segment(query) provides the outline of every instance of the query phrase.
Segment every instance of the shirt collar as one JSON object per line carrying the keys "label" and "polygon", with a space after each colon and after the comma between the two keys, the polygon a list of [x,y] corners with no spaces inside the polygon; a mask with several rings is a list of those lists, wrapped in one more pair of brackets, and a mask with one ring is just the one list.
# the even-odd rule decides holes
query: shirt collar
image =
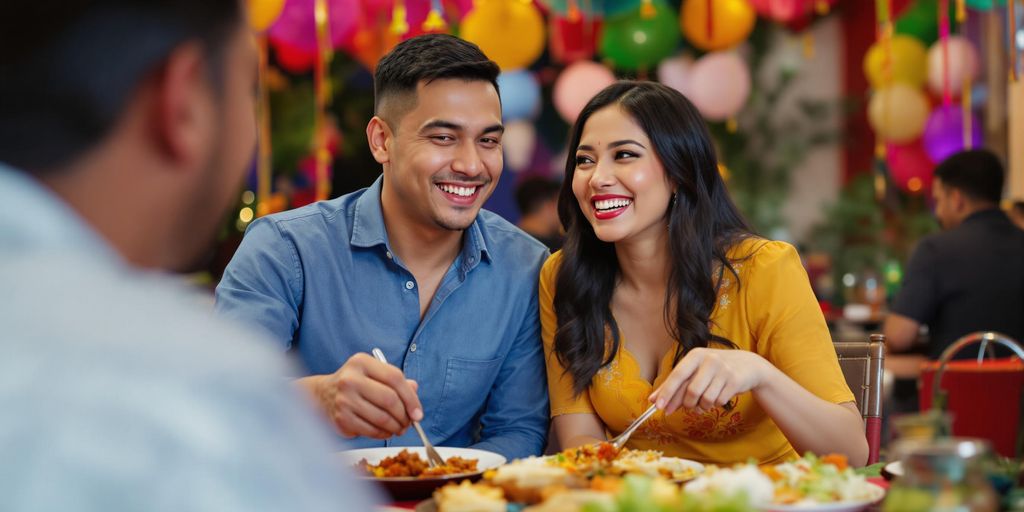
{"label": "shirt collar", "polygon": [[[356,247],[371,247],[383,245],[390,250],[382,209],[381,195],[383,176],[379,176],[370,187],[364,190],[361,196],[355,201],[352,229],[349,242]],[[461,254],[466,271],[473,268],[483,259],[493,263],[493,257],[488,250],[486,240],[486,229],[479,213],[477,217],[464,233]]]}
{"label": "shirt collar", "polygon": [[73,209],[51,191],[24,172],[0,164],[0,233],[0,246],[19,251],[45,249],[75,250],[112,261],[120,261],[120,256]]}
{"label": "shirt collar", "polygon": [[994,207],[992,208],[988,208],[974,212],[966,217],[963,222],[971,222],[980,220],[1001,218],[1006,216],[1004,212],[998,207]]}

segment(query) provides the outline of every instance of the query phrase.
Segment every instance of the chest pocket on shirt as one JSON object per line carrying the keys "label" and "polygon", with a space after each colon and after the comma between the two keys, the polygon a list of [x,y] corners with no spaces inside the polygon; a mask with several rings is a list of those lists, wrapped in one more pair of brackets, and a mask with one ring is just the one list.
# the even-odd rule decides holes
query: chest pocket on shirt
{"label": "chest pocket on shirt", "polygon": [[451,357],[447,362],[443,387],[440,401],[435,412],[442,421],[435,423],[431,429],[433,433],[441,438],[448,438],[464,426],[482,407],[498,374],[502,360],[501,358],[488,360],[474,360]]}

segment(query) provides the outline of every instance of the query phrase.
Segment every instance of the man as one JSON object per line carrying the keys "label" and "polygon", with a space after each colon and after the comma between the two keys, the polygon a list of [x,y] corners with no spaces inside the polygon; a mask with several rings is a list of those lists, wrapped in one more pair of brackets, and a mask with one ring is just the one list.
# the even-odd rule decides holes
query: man
{"label": "man", "polygon": [[[936,167],[933,189],[935,214],[945,231],[922,239],[908,263],[903,283],[884,325],[888,348],[897,352],[912,348],[921,324],[929,326],[929,343],[925,351],[929,359],[938,359],[944,350],[957,339],[973,331],[988,330],[1000,332],[1019,340],[1024,339],[1024,232],[1015,226],[998,206],[1004,181],[1004,171],[997,157],[986,150],[972,150],[955,154]],[[960,357],[972,357],[977,354],[966,351]]]}
{"label": "man", "polygon": [[557,207],[560,185],[558,181],[542,177],[531,177],[522,181],[516,189],[516,202],[521,215],[518,226],[532,236],[547,246],[552,252],[561,248],[563,241]]}
{"label": "man", "polygon": [[[498,452],[510,458],[540,453],[546,432],[548,406],[537,302],[537,277],[548,250],[515,227],[481,207],[495,187],[502,168],[501,109],[496,80],[499,69],[472,44],[448,35],[427,35],[405,40],[379,62],[375,74],[375,114],[366,128],[369,149],[384,171],[372,187],[335,199],[257,220],[251,225],[217,290],[217,309],[226,316],[261,326],[284,346],[299,353],[311,373],[300,380],[343,434],[359,446],[418,445],[422,442],[408,424],[419,419],[433,444],[472,447]],[[367,353],[378,346],[391,364],[380,363]]]}
{"label": "man", "polygon": [[284,379],[293,369],[255,336],[212,316],[195,293],[164,273],[189,268],[205,250],[236,194],[254,147],[253,90],[257,59],[239,0],[37,0],[7,4],[0,20],[0,280],[6,298],[0,306],[4,356],[0,360],[0,510],[159,511],[309,510],[370,509],[366,492],[353,486],[333,463],[331,433]]}

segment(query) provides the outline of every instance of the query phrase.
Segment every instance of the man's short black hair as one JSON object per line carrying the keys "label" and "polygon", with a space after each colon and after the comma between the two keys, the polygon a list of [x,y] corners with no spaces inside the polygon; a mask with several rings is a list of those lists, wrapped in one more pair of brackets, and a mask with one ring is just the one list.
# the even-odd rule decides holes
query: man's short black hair
{"label": "man's short black hair", "polygon": [[[375,114],[383,117],[382,107],[384,100],[414,94],[420,82],[428,83],[440,79],[459,79],[469,81],[488,81],[498,90],[497,78],[501,69],[481,51],[477,45],[447,34],[427,34],[408,39],[400,43],[380,60],[376,68],[374,79],[374,102]],[[404,111],[388,113],[400,117]]]}
{"label": "man's short black hair", "polygon": [[146,77],[179,45],[190,40],[200,41],[207,49],[212,79],[219,84],[223,50],[231,35],[240,28],[244,19],[241,0],[19,0],[5,3],[0,20],[0,161],[29,172],[42,173],[69,163],[103,139],[117,122],[128,100]]}
{"label": "man's short black hair", "polygon": [[522,215],[529,215],[534,213],[540,209],[546,202],[553,200],[557,200],[561,186],[559,181],[543,177],[538,177],[525,178],[517,187],[515,193],[515,197],[518,208]]}
{"label": "man's short black hair", "polygon": [[1004,169],[998,157],[993,153],[987,150],[967,150],[955,154],[942,161],[936,168],[934,172],[935,177],[939,178],[944,186],[958,189],[971,199],[998,204],[1001,198],[1004,181]]}

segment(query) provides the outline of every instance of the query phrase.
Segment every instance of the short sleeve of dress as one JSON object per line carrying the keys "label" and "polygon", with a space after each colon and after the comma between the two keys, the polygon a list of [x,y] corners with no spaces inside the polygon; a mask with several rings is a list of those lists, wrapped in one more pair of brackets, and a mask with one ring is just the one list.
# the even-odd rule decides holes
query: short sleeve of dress
{"label": "short sleeve of dress", "polygon": [[792,379],[817,396],[832,403],[854,402],[855,398],[848,386],[838,362],[836,351],[819,305],[814,295],[806,272],[794,247],[783,242],[772,241],[758,244],[746,263],[741,279],[749,324],[755,341],[755,350]]}

